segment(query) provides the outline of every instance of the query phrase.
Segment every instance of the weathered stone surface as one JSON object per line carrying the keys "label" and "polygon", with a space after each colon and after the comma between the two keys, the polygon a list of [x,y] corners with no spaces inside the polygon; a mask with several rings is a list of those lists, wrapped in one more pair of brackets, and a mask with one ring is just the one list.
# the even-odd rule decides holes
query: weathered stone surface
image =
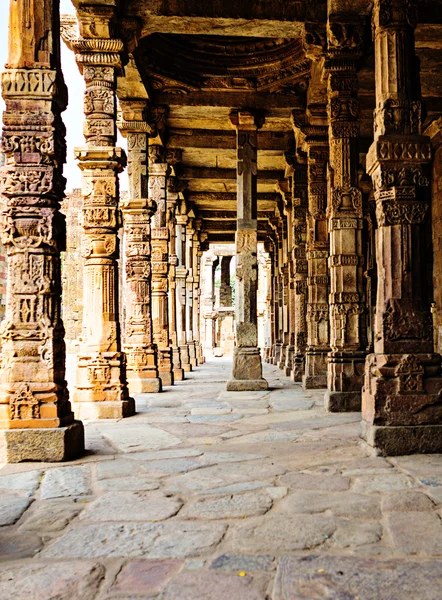
{"label": "weathered stone surface", "polygon": [[383,597],[388,589],[389,600],[433,600],[438,597],[442,579],[442,575],[438,561],[416,562],[405,561],[401,559],[393,561],[343,556],[321,556],[309,555],[303,557],[285,556],[280,559],[272,596],[273,600],[292,600],[296,598],[324,600],[334,598],[350,599],[361,597],[365,600],[378,600]]}
{"label": "weathered stone surface", "polygon": [[[176,459],[169,459],[145,462],[143,464],[143,469],[148,473],[164,473],[168,474],[179,473],[186,473],[205,466],[198,459],[188,458],[178,458]],[[214,461],[208,464],[214,464]]]}
{"label": "weathered stone surface", "polygon": [[196,495],[212,495],[231,494],[245,492],[262,488],[266,488],[267,490],[268,483],[264,481],[250,481],[252,482],[238,483],[229,485],[221,487],[217,487],[212,489],[204,489],[196,493]]}
{"label": "weathered stone surface", "polygon": [[0,539],[0,560],[12,560],[22,558],[32,557],[42,548],[42,541],[37,535],[20,532],[15,532],[8,534],[3,534]]}
{"label": "weathered stone surface", "polygon": [[420,512],[413,512],[402,512],[390,513],[387,518],[387,522],[391,537],[396,548],[403,554],[416,554],[437,555],[442,554],[442,522],[439,516],[434,513]]}
{"label": "weathered stone surface", "polygon": [[298,492],[288,496],[279,504],[278,509],[288,515],[295,513],[304,513],[309,514],[330,511],[337,517],[353,517],[361,519],[375,519],[380,518],[380,503],[378,498],[350,492],[331,492],[327,493],[315,492]]}
{"label": "weathered stone surface", "polygon": [[430,511],[435,508],[435,504],[428,496],[421,492],[417,491],[410,491],[406,493],[402,491],[395,492],[391,492],[382,496],[382,512],[407,512]]}
{"label": "weathered stone surface", "polygon": [[191,504],[188,504],[180,513],[180,518],[193,518],[210,519],[237,518],[264,514],[272,507],[272,501],[269,495],[264,492],[254,491],[207,499],[201,499]]}
{"label": "weathered stone surface", "polygon": [[39,533],[43,533],[62,530],[67,526],[69,522],[79,514],[85,505],[67,500],[60,501],[58,500],[53,500],[38,503],[26,517],[23,523],[20,527],[20,531],[34,531]]}
{"label": "weathered stone surface", "polygon": [[193,457],[200,456],[204,453],[202,450],[191,448],[182,448],[184,449],[169,450],[165,450],[154,452],[137,452],[131,453],[126,455],[125,458],[136,461],[147,461],[160,460],[173,459]]}
{"label": "weathered stone surface", "polygon": [[189,573],[182,573],[171,582],[166,588],[162,595],[162,600],[219,600],[221,590],[226,598],[241,598],[241,600],[265,600],[265,594],[257,587],[254,584],[253,578],[247,576],[241,577],[234,575],[201,572],[194,575]]}
{"label": "weathered stone surface", "polygon": [[210,564],[210,569],[218,570],[247,572],[254,571],[270,571],[276,568],[274,556],[268,555],[251,555],[227,553],[219,556]]}
{"label": "weathered stone surface", "polygon": [[31,471],[26,473],[18,473],[11,475],[0,476],[0,490],[20,490],[34,492],[39,487],[42,474],[42,471]]}
{"label": "weathered stone surface", "polygon": [[149,491],[159,489],[159,483],[148,478],[149,477],[138,476],[140,477],[133,476],[131,477],[118,477],[120,478],[102,480],[98,482],[98,486],[103,490],[108,491]]}
{"label": "weathered stone surface", "polygon": [[229,548],[235,552],[251,552],[257,549],[264,549],[269,552],[282,552],[312,548],[321,545],[332,536],[336,529],[336,524],[334,518],[321,515],[307,515],[291,514],[289,517],[279,514],[269,514],[262,518],[253,518],[243,523],[238,523],[235,528],[228,532],[226,542]]}
{"label": "weathered stone surface", "polygon": [[405,490],[417,487],[417,484],[409,476],[398,473],[390,473],[392,474],[378,475],[369,475],[360,477],[355,480],[352,488],[354,492],[369,493],[374,492],[400,490],[403,489]]}
{"label": "weathered stone surface", "polygon": [[272,394],[269,401],[273,411],[280,412],[287,412],[299,410],[309,410],[315,404],[314,400],[310,400],[297,398],[289,399],[282,399],[278,400],[274,399]]}
{"label": "weathered stone surface", "polygon": [[105,494],[87,506],[85,510],[81,514],[80,518],[94,521],[128,521],[136,520],[150,522],[162,521],[169,518],[177,513],[180,509],[182,505],[181,501],[166,496],[159,492],[148,492],[141,491],[137,492],[110,492]]}
{"label": "weathered stone surface", "polygon": [[88,564],[72,561],[64,563],[49,563],[41,562],[29,564],[8,566],[4,565],[0,566],[0,598],[14,598],[14,600],[28,600],[32,598],[36,600],[71,600],[76,597],[85,600],[94,600],[105,575],[105,568],[99,564]]}
{"label": "weathered stone surface", "polygon": [[344,477],[332,475],[315,475],[300,473],[288,473],[279,479],[281,484],[295,490],[339,491],[343,491],[348,490],[350,486],[350,482],[346,479]]}
{"label": "weathered stone surface", "polygon": [[110,589],[110,594],[123,594],[126,596],[133,594],[146,596],[158,594],[183,565],[182,561],[172,560],[161,560],[135,559],[125,564],[120,572],[119,572],[115,582]]}
{"label": "weathered stone surface", "polygon": [[102,462],[97,465],[97,479],[102,480],[110,478],[134,476],[140,473],[140,467],[134,462],[123,459],[117,459],[115,460]]}
{"label": "weathered stone surface", "polygon": [[67,467],[52,469],[46,472],[41,485],[41,499],[46,499],[73,496],[82,496],[91,494],[89,467]]}
{"label": "weathered stone surface", "polygon": [[129,425],[123,428],[117,424],[115,425],[100,426],[101,431],[120,452],[135,452],[149,450],[158,450],[179,444],[182,440],[162,429],[144,424]]}
{"label": "weathered stone surface", "polygon": [[234,452],[205,452],[201,458],[201,462],[210,464],[228,462],[240,462],[254,460],[260,460],[267,458],[265,455],[259,454],[246,453]]}
{"label": "weathered stone surface", "polygon": [[356,520],[338,520],[337,524],[337,528],[333,536],[333,539],[336,544],[341,547],[356,547],[368,544],[373,544],[381,540],[382,536],[382,527],[379,523],[367,522],[359,522]]}
{"label": "weathered stone surface", "polygon": [[184,558],[190,556],[195,556],[216,546],[222,538],[226,530],[226,525],[174,521],[170,523],[154,523],[130,522],[121,524],[115,523],[91,523],[78,525],[56,540],[40,554],[45,558],[89,558],[144,557],[160,559],[171,558]]}
{"label": "weathered stone surface", "polygon": [[232,422],[241,419],[241,416],[237,414],[215,414],[209,415],[191,415],[187,417],[188,421],[192,423],[213,423]]}
{"label": "weathered stone surface", "polygon": [[0,526],[10,525],[16,522],[22,515],[32,502],[32,499],[26,497],[22,497],[16,494],[10,493],[2,493],[0,496]]}
{"label": "weathered stone surface", "polygon": [[12,429],[0,430],[0,462],[18,463],[24,461],[59,462],[76,459],[82,456],[84,452],[84,428],[79,420],[66,427],[25,429]]}
{"label": "weathered stone surface", "polygon": [[167,488],[170,491],[202,491],[225,486],[236,483],[240,483],[257,479],[261,480],[266,479],[273,480],[276,476],[284,473],[285,469],[265,462],[257,461],[252,463],[223,463],[220,465],[204,468],[181,475],[169,480]]}

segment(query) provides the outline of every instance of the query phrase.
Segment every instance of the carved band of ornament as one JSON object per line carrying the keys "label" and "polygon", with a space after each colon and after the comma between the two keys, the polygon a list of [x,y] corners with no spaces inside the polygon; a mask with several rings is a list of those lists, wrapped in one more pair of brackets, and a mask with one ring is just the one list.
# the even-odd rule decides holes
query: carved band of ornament
{"label": "carved band of ornament", "polygon": [[307,281],[309,286],[320,285],[328,285],[329,281],[329,276],[317,275],[316,276],[308,277]]}
{"label": "carved band of ornament", "polygon": [[415,28],[417,24],[417,7],[416,0],[376,0],[373,7],[372,22],[373,28],[377,31],[381,28],[389,27],[408,26]]}
{"label": "carved band of ornament", "polygon": [[117,69],[121,67],[121,58],[119,54],[113,53],[99,53],[93,54],[77,54],[75,58],[77,63],[80,65],[101,66],[112,67]]}
{"label": "carved band of ornament", "polygon": [[302,259],[298,259],[294,261],[294,274],[306,274],[308,271],[308,264],[307,260]]}
{"label": "carved band of ornament", "polygon": [[358,304],[362,301],[359,293],[340,292],[336,292],[329,295],[330,304],[342,304],[346,303],[353,304]]}
{"label": "carved band of ornament", "polygon": [[356,51],[363,45],[364,37],[364,27],[363,23],[343,23],[329,20],[327,24],[327,34],[328,48],[334,50],[347,50]]}
{"label": "carved band of ornament", "polygon": [[348,117],[351,118],[358,118],[360,110],[360,106],[359,102],[355,98],[349,97],[335,97],[330,98],[329,105],[329,113],[331,119],[344,118]]}
{"label": "carved band of ornament", "polygon": [[7,167],[0,170],[0,190],[3,195],[10,197],[18,195],[40,196],[52,192],[56,192],[55,188],[57,184],[61,192],[61,187],[63,180],[60,175],[58,183],[55,177],[56,173],[52,167],[44,167],[36,168],[35,166],[29,167],[19,166],[21,167]]}
{"label": "carved band of ornament", "polygon": [[379,226],[390,226],[402,224],[421,224],[425,220],[429,207],[428,203],[422,202],[405,202],[385,201],[376,203],[376,213],[377,221]]}
{"label": "carved band of ornament", "polygon": [[362,258],[357,255],[349,254],[339,254],[330,256],[329,260],[329,264],[331,267],[338,266],[358,266]]}
{"label": "carved band of ornament", "polygon": [[362,217],[362,193],[357,187],[337,187],[332,190],[330,210],[331,214],[351,212],[354,212],[356,217]]}
{"label": "carved band of ornament", "polygon": [[431,160],[432,154],[431,146],[430,142],[398,142],[386,140],[377,142],[377,158],[384,160],[409,160],[426,162]]}
{"label": "carved band of ornament", "polygon": [[412,340],[433,341],[433,324],[431,312],[424,312],[410,307],[402,308],[398,302],[390,301],[383,316],[383,326],[385,338],[389,341]]}
{"label": "carved band of ornament", "polygon": [[365,310],[365,306],[357,302],[348,302],[346,303],[341,303],[331,304],[330,309],[330,313],[332,317],[338,317],[350,315],[358,315],[363,314]]}
{"label": "carved band of ornament", "polygon": [[148,260],[141,261],[131,260],[126,261],[126,277],[129,279],[140,279],[144,280],[149,278],[151,274],[151,266]]}
{"label": "carved band of ornament", "polygon": [[305,295],[307,292],[307,283],[305,282],[301,282],[297,281],[296,283],[295,281],[295,293],[298,295]]}
{"label": "carved band of ornament", "polygon": [[[88,117],[84,122],[83,131],[85,137],[90,141],[90,138],[94,138],[99,139],[102,137],[114,139],[115,133],[115,123],[113,118],[92,118]],[[93,109],[89,112],[95,112]],[[89,103],[88,108],[92,105]]]}
{"label": "carved band of ornament", "polygon": [[331,121],[330,128],[331,136],[335,138],[355,138],[359,136],[360,128],[358,122],[349,122]]}
{"label": "carved band of ornament", "polygon": [[301,258],[305,258],[306,254],[305,247],[298,247],[300,246],[293,248],[293,257],[296,259]]}
{"label": "carved band of ornament", "polygon": [[30,206],[25,206],[17,208],[11,208],[0,213],[0,236],[2,243],[6,246],[12,245],[17,248],[24,249],[36,248],[44,245],[56,248],[58,240],[62,242],[65,234],[64,223],[59,213],[50,208],[37,208]]}
{"label": "carved band of ornament", "polygon": [[422,130],[422,105],[421,101],[414,101],[410,102],[403,99],[388,99],[383,102],[381,107],[375,109],[374,116],[374,128],[375,134],[379,128],[382,134],[420,134]]}
{"label": "carved band of ornament", "polygon": [[89,38],[80,38],[75,39],[70,42],[75,52],[82,53],[110,53],[112,54],[121,52],[124,47],[123,41],[119,39]]}
{"label": "carved band of ornament", "polygon": [[85,231],[86,235],[85,235],[82,254],[83,258],[106,257],[115,257],[118,253],[117,235],[113,234],[96,233],[95,231],[91,232]]}
{"label": "carved band of ornament", "polygon": [[408,168],[404,167],[394,168],[389,168],[384,164],[382,164],[380,169],[376,171],[373,177],[373,182],[376,188],[391,187],[413,187],[411,186],[425,187],[429,187],[429,181],[423,172],[422,167]]}
{"label": "carved band of ornament", "polygon": [[55,97],[57,90],[56,81],[58,73],[54,70],[32,69],[30,70],[20,69],[5,70],[2,74],[2,94],[4,99],[11,97],[39,97],[45,99]]}
{"label": "carved band of ornament", "polygon": [[162,228],[152,228],[151,231],[151,237],[152,239],[161,240],[168,240],[169,238],[169,230],[166,226]]}
{"label": "carved band of ornament", "polygon": [[334,218],[330,220],[329,227],[330,230],[353,229],[362,229],[363,225],[363,218],[340,218]]}
{"label": "carved band of ornament", "polygon": [[9,402],[10,412],[10,418],[13,420],[17,420],[40,419],[40,404],[27,383],[21,383],[18,387]]}
{"label": "carved band of ornament", "polygon": [[325,251],[319,250],[311,250],[307,252],[307,258],[308,260],[317,259],[326,259],[330,256],[328,250],[323,250]]}

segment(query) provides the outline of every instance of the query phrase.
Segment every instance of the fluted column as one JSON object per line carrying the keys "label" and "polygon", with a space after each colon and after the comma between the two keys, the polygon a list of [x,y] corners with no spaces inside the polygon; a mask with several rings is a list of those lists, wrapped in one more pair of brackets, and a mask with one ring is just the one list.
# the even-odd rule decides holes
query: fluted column
{"label": "fluted column", "polygon": [[292,381],[301,382],[305,371],[305,357],[307,341],[307,324],[306,320],[307,300],[307,283],[308,265],[306,257],[307,224],[308,198],[307,169],[306,159],[298,158],[293,165],[294,170],[293,177],[293,269],[294,285],[294,347],[294,363],[291,375]]}
{"label": "fluted column", "polygon": [[[127,374],[130,393],[161,392],[161,381],[158,374],[157,351],[153,343],[152,334],[151,289],[151,218],[156,209],[156,205],[148,196],[147,155],[149,126],[143,119],[144,104],[140,104],[139,111],[138,120],[123,120],[118,123],[119,128],[127,138],[128,154],[129,193],[127,201],[122,206],[124,236],[123,241],[124,252],[125,314],[124,349],[127,359]],[[129,103],[132,113],[138,107],[134,101]]]}
{"label": "fluted column", "polygon": [[376,88],[375,138],[367,157],[367,169],[373,180],[378,227],[376,255],[378,267],[378,290],[376,308],[374,353],[367,357],[362,405],[362,436],[378,453],[394,455],[421,452],[442,452],[441,355],[433,353],[433,329],[430,309],[431,279],[427,265],[432,261],[429,228],[429,188],[428,169],[431,158],[430,139],[422,135],[422,125],[418,62],[415,55],[414,30],[416,23],[416,3],[409,0],[375,0],[373,12]]}
{"label": "fluted column", "polygon": [[[134,400],[129,397],[126,376],[126,358],[121,349],[121,336],[118,305],[119,298],[118,285],[119,281],[118,270],[119,246],[118,232],[121,226],[121,218],[118,205],[119,195],[118,175],[126,164],[125,154],[116,144],[116,79],[121,70],[122,41],[114,38],[112,22],[115,16],[113,7],[100,8],[96,13],[82,7],[77,10],[80,37],[69,36],[66,41],[76,54],[76,59],[84,78],[86,86],[84,101],[85,122],[84,129],[86,146],[74,149],[82,175],[82,193],[84,198],[83,225],[85,241],[83,337],[78,356],[77,379],[74,396],[77,414],[85,418],[119,418],[132,415],[135,411]],[[90,29],[91,19],[94,23],[94,32]]]}
{"label": "fluted column", "polygon": [[170,173],[170,167],[165,160],[165,149],[158,145],[149,145],[148,154],[149,158],[148,181],[149,197],[151,201],[155,202],[157,209],[152,219],[151,241],[152,249],[151,259],[152,269],[152,289],[151,293],[152,305],[153,340],[158,349],[158,370],[163,386],[173,385],[174,381],[173,373],[172,352],[170,343],[168,294],[169,284],[169,247],[170,233],[167,221],[167,179]]}
{"label": "fluted column", "polygon": [[[0,217],[0,235],[7,252],[7,278],[6,313],[0,329],[1,346],[0,409],[0,462],[43,461],[62,461],[79,457],[84,451],[83,423],[74,420],[65,379],[65,352],[64,329],[61,317],[61,280],[60,253],[65,247],[65,219],[59,211],[64,194],[65,181],[62,172],[66,156],[65,131],[60,114],[66,108],[67,94],[60,67],[59,38],[59,3],[51,0],[29,0],[27,7],[23,1],[10,4],[8,69],[2,73],[2,94],[6,104],[1,150],[6,156],[6,165],[0,171],[0,189],[2,196],[2,211]],[[47,40],[44,49],[37,44],[37,35]],[[32,20],[25,14],[26,9],[32,12]]]}
{"label": "fluted column", "polygon": [[330,339],[331,351],[328,356],[327,389],[325,396],[325,406],[327,410],[335,412],[360,410],[366,347],[365,324],[365,295],[363,273],[363,254],[362,241],[363,219],[362,193],[358,187],[358,168],[359,160],[358,141],[359,133],[357,89],[358,85],[356,62],[361,57],[364,28],[364,21],[342,23],[343,15],[329,15],[328,30],[328,50],[325,65],[328,76],[328,100],[331,183],[331,196],[327,212],[330,241],[330,293],[329,297],[330,313]]}
{"label": "fluted column", "polygon": [[227,390],[234,391],[268,389],[267,381],[263,378],[260,352],[257,346],[257,207],[257,131],[261,124],[260,119],[246,111],[231,114],[231,122],[237,132],[237,216],[236,249],[237,258],[236,269],[236,299],[235,314],[237,347],[235,348],[232,378],[227,384]]}

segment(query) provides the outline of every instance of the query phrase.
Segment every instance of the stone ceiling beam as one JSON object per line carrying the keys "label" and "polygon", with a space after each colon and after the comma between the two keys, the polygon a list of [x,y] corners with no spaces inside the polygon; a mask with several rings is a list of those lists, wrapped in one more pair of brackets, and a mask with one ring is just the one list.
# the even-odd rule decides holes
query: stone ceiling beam
{"label": "stone ceiling beam", "polygon": [[[236,144],[235,132],[231,131],[208,130],[189,129],[181,131],[177,130],[169,132],[168,141],[168,147],[173,148],[206,148],[235,150]],[[293,133],[289,131],[285,132],[267,132],[261,132],[258,136],[259,150],[284,151],[293,143]]]}
{"label": "stone ceiling beam", "polygon": [[[236,180],[236,169],[221,169],[206,167],[192,167],[180,166],[177,170],[177,175],[181,178],[187,180],[195,179],[212,180]],[[271,183],[278,181],[283,175],[283,171],[275,170],[258,171],[258,180],[262,183],[266,182]]]}

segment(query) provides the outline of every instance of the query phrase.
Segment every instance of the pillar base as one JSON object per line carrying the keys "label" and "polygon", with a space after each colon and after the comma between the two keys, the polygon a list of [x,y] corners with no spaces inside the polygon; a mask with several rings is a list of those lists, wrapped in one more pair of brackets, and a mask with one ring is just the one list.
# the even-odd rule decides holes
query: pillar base
{"label": "pillar base", "polygon": [[277,367],[282,370],[285,370],[285,367],[287,356],[288,347],[287,346],[283,344],[281,348],[281,350],[279,360],[277,364]]}
{"label": "pillar base", "polygon": [[316,389],[327,388],[327,359],[328,351],[316,350],[307,351],[306,356],[305,369],[305,373],[302,380],[303,388],[306,389]]}
{"label": "pillar base", "polygon": [[196,346],[196,355],[197,365],[204,364],[205,362],[205,358],[203,352],[203,350],[201,344],[198,343]]}
{"label": "pillar base", "polygon": [[187,344],[184,344],[179,346],[180,350],[181,360],[181,366],[185,373],[186,372],[190,372],[192,371],[192,367],[190,363],[189,354],[189,350]]}
{"label": "pillar base", "polygon": [[184,369],[182,368],[176,368],[178,369],[173,369],[173,376],[174,382],[177,381],[183,381],[185,378],[184,373]]}
{"label": "pillar base", "polygon": [[233,368],[232,379],[227,382],[227,391],[243,391],[268,390],[268,382],[262,378],[262,372],[261,357],[259,349],[255,347],[241,347],[234,350]]}
{"label": "pillar base", "polygon": [[82,420],[113,419],[119,419],[129,417],[135,415],[135,403],[134,399],[130,397],[124,400],[116,402],[111,401],[93,402],[77,402],[72,404],[75,412],[76,417]]}
{"label": "pillar base", "polygon": [[305,372],[305,358],[303,354],[299,355],[300,354],[294,356],[294,364],[293,369],[290,374],[290,377],[293,382],[302,382],[303,377]]}
{"label": "pillar base", "polygon": [[324,407],[329,412],[361,412],[361,392],[343,392],[327,390],[324,396]]}
{"label": "pillar base", "polygon": [[383,456],[392,456],[427,453],[442,453],[442,424],[438,425],[404,426],[378,426],[370,424],[363,420],[361,423],[361,431],[360,436],[366,443],[372,454]]}
{"label": "pillar base", "polygon": [[160,377],[150,378],[142,378],[130,377],[129,373],[128,380],[128,386],[131,394],[150,393],[158,393],[162,391],[162,383]]}
{"label": "pillar base", "polygon": [[161,372],[160,370],[159,374],[162,384],[163,388],[165,386],[172,386],[174,383],[174,377],[173,372]]}
{"label": "pillar base", "polygon": [[81,457],[85,451],[84,434],[84,428],[81,421],[75,421],[68,426],[55,428],[13,429],[0,430],[0,462],[17,463],[25,461],[58,462],[73,460]]}

